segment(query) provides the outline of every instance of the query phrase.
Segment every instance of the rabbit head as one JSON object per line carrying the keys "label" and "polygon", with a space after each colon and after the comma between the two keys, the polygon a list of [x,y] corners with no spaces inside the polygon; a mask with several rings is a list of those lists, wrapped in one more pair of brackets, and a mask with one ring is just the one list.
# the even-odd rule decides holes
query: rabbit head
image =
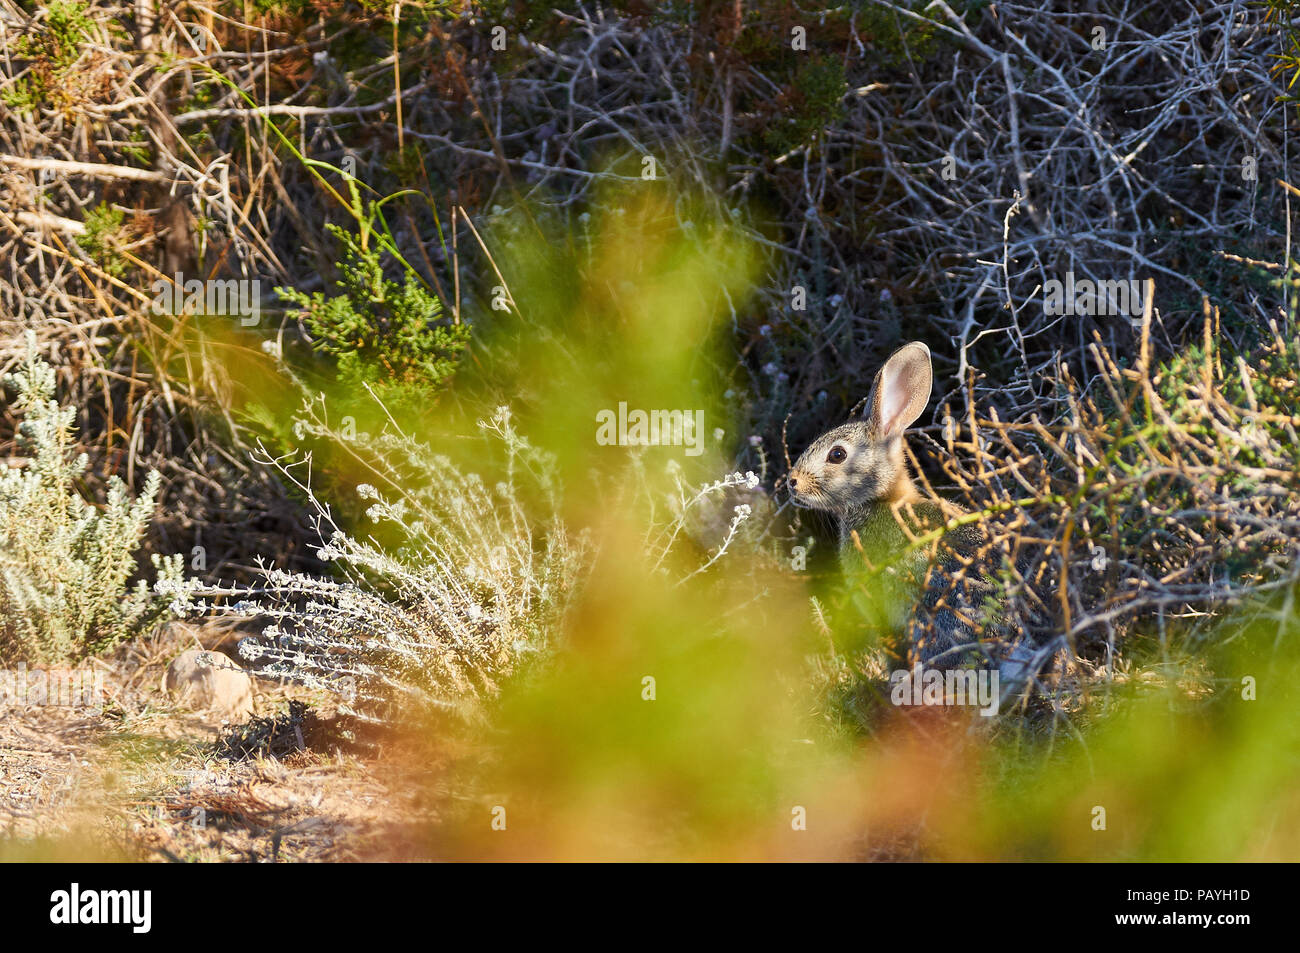
{"label": "rabbit head", "polygon": [[925,343],[912,342],[895,351],[876,376],[862,418],[832,429],[815,440],[798,459],[788,477],[791,500],[797,506],[824,511],[846,520],[861,514],[876,503],[914,499],[918,495],[908,472],[903,445],[903,432],[918,418],[930,399],[932,380],[930,353]]}

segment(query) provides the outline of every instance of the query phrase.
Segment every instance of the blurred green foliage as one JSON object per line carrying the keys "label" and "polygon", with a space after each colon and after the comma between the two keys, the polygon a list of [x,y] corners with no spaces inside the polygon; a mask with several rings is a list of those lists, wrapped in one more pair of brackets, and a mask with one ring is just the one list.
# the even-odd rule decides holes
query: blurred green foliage
{"label": "blurred green foliage", "polygon": [[[702,406],[710,422],[723,419],[726,405],[710,353],[730,324],[719,286],[740,300],[756,256],[735,233],[692,206],[684,213],[649,188],[603,196],[597,212],[570,232],[524,213],[501,215],[486,239],[511,291],[512,308],[482,315],[482,356],[472,386],[506,388],[525,410],[525,431],[557,460],[569,523],[591,528],[598,556],[555,640],[557,655],[507,686],[491,727],[475,738],[472,756],[453,771],[444,821],[427,835],[435,855],[465,858],[695,860],[731,859],[1184,860],[1292,859],[1300,854],[1299,660],[1294,630],[1242,625],[1234,617],[1198,652],[1137,654],[1120,664],[1112,681],[1087,682],[1027,715],[985,720],[970,709],[899,709],[877,698],[870,732],[854,721],[827,717],[828,690],[872,691],[820,631],[809,608],[810,578],[788,566],[775,534],[729,552],[701,576],[690,573],[713,549],[681,545],[657,568],[646,558],[646,526],[684,464],[675,448],[612,448],[593,445],[594,413],[623,400],[640,407]],[[729,457],[738,435],[728,434],[700,460],[700,476]],[[1169,367],[1168,387],[1177,389],[1179,368]]]}

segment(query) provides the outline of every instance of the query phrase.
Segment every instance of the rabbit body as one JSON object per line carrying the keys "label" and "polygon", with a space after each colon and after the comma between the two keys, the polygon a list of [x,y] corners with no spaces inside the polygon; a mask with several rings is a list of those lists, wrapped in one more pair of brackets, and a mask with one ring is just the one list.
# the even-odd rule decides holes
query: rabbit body
{"label": "rabbit body", "polygon": [[909,662],[943,668],[984,660],[979,642],[997,627],[997,600],[993,583],[978,567],[978,553],[985,540],[974,525],[959,526],[921,548],[913,540],[944,526],[952,516],[964,512],[954,504],[924,499],[909,477],[902,435],[929,402],[932,375],[928,347],[917,341],[899,349],[878,373],[862,419],[839,426],[817,438],[800,457],[787,478],[794,504],[831,513],[838,523],[841,561],[850,584],[865,571],[872,573],[870,588],[885,602],[889,628],[907,637]]}

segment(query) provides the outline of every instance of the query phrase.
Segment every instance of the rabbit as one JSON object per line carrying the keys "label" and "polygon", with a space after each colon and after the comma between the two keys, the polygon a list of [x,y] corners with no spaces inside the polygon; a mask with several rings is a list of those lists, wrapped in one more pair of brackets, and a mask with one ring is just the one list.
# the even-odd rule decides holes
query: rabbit
{"label": "rabbit", "polygon": [[[903,435],[929,403],[933,378],[929,348],[922,342],[911,342],[896,350],[876,375],[862,418],[836,427],[814,440],[798,459],[786,478],[790,497],[795,506],[827,512],[838,524],[841,563],[850,579],[865,568],[874,571],[869,584],[891,606],[885,624],[906,639],[909,668],[919,663],[936,669],[986,662],[999,642],[1000,608],[995,585],[977,561],[986,540],[973,523],[957,527],[923,551],[912,540],[966,512],[954,503],[926,499],[915,485],[905,457]],[[1022,672],[1014,667],[1006,672],[1018,686],[1023,684]]]}

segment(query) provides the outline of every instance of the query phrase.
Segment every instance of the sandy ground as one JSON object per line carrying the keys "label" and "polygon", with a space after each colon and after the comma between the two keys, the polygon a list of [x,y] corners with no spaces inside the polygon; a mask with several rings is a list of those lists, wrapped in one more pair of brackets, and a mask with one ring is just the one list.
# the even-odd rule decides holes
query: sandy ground
{"label": "sandy ground", "polygon": [[241,725],[228,724],[208,713],[178,708],[160,685],[170,659],[187,647],[229,647],[229,634],[174,625],[154,639],[138,641],[92,663],[103,672],[106,701],[102,711],[44,706],[0,706],[0,860],[319,861],[426,859],[427,832],[437,824],[444,761],[430,745],[379,739],[360,747],[341,732],[324,699],[314,699],[294,688],[258,681],[257,714]]}

